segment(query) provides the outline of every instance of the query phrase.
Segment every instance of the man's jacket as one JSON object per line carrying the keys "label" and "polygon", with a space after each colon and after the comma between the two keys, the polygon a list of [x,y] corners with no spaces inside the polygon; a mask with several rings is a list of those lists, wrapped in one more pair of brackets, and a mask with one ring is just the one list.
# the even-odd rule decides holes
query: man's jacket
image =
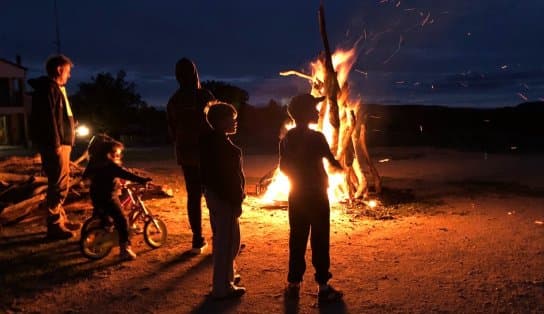
{"label": "man's jacket", "polygon": [[35,79],[31,79],[27,82],[34,90],[32,97],[32,111],[30,117],[30,135],[33,142],[39,149],[48,148],[56,148],[62,145],[68,145],[73,146],[75,139],[74,118],[67,115],[66,105],[66,101],[57,83],[48,77],[43,76]]}

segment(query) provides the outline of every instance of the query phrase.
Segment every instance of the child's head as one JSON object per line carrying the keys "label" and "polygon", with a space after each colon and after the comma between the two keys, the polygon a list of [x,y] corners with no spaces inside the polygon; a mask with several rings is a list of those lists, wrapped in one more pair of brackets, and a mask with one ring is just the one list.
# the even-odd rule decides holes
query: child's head
{"label": "child's head", "polygon": [[322,101],[325,97],[315,97],[310,94],[300,94],[292,98],[287,108],[289,116],[294,120],[297,125],[306,125],[310,123],[317,123],[319,117],[319,113],[316,107],[318,103]]}
{"label": "child's head", "polygon": [[230,104],[222,102],[217,102],[215,103],[211,103],[205,108],[206,119],[211,128],[217,131],[222,132],[226,134],[235,134],[237,130],[237,124],[236,120],[237,116],[237,112],[234,106]]}
{"label": "child's head", "polygon": [[104,147],[104,151],[105,155],[104,157],[110,160],[119,165],[123,164],[122,163],[122,158],[124,146],[121,142],[113,140],[112,141],[106,142]]}

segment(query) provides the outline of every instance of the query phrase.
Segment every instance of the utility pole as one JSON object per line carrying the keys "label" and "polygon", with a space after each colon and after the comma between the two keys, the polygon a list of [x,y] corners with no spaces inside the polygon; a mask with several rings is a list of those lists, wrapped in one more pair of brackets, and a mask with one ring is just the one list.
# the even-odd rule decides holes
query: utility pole
{"label": "utility pole", "polygon": [[57,4],[57,0],[54,0],[54,13],[55,21],[56,35],[56,39],[54,43],[56,46],[57,50],[57,54],[60,54],[61,52],[60,32],[59,26],[58,9]]}

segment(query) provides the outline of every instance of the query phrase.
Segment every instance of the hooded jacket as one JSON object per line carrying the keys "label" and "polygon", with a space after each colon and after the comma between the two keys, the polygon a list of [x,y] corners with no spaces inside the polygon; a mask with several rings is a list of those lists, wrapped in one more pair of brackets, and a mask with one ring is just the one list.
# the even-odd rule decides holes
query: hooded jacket
{"label": "hooded jacket", "polygon": [[68,115],[66,108],[66,102],[64,96],[57,83],[48,77],[44,76],[27,81],[34,90],[32,97],[32,109],[30,117],[30,135],[32,140],[39,149],[48,148],[54,149],[63,145],[68,145],[73,146],[75,139],[74,119]]}
{"label": "hooded jacket", "polygon": [[211,92],[201,87],[197,70],[195,64],[188,59],[182,58],[176,65],[176,78],[180,86],[178,90],[174,93],[168,102],[167,107],[167,115],[169,132],[174,141],[177,163],[187,165],[198,165],[199,161],[199,138],[203,135],[212,131],[205,119],[204,110],[208,102],[215,99]]}

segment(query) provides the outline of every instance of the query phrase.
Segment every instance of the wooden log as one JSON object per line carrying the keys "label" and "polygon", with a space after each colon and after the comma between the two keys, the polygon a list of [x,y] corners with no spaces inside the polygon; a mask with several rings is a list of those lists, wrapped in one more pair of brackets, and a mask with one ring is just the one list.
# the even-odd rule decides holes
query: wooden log
{"label": "wooden log", "polygon": [[4,225],[8,224],[13,223],[25,217],[33,211],[38,208],[40,203],[46,199],[46,193],[41,193],[18,203],[5,207],[0,216],[0,224]]}
{"label": "wooden log", "polygon": [[41,159],[39,154],[34,155],[36,156],[29,157],[13,156],[0,161],[0,169],[14,165],[22,165],[37,164],[41,164]]}
{"label": "wooden log", "polygon": [[0,172],[0,181],[4,181],[12,183],[22,183],[30,181],[28,180],[33,180],[33,182],[40,183],[47,183],[47,177],[28,175],[11,173],[9,172]]}

